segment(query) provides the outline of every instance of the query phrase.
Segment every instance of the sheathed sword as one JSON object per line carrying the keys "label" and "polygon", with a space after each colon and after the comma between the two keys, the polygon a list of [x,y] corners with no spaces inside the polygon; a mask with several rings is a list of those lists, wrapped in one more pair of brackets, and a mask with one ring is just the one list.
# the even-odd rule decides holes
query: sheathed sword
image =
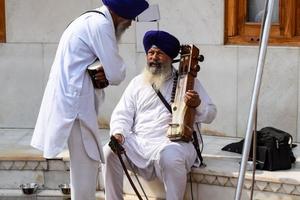
{"label": "sheathed sword", "polygon": [[146,199],[148,200],[147,196],[138,178],[136,173],[131,165],[129,158],[127,156],[125,149],[118,143],[117,139],[113,136],[111,136],[110,139],[109,146],[111,147],[112,151],[116,153],[119,159],[123,169],[125,173],[127,178],[136,194],[139,200],[143,200],[139,192],[134,184],[133,180],[131,178],[124,162],[122,156],[122,154],[124,154],[129,164],[131,169],[129,169],[133,172]]}

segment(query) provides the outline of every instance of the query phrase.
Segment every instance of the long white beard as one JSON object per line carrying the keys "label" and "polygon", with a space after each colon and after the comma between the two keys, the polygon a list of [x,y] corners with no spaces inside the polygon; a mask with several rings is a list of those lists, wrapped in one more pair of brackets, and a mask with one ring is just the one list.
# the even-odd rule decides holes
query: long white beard
{"label": "long white beard", "polygon": [[119,42],[121,38],[121,36],[122,36],[126,29],[122,28],[124,27],[118,26],[117,27],[115,31],[116,38],[117,42]]}
{"label": "long white beard", "polygon": [[148,83],[155,86],[156,89],[160,89],[162,85],[165,81],[166,79],[170,77],[172,73],[172,69],[171,66],[166,66],[162,67],[162,71],[161,69],[160,71],[155,73],[149,69],[149,66],[147,66],[143,71],[143,75],[145,83]]}
{"label": "long white beard", "polygon": [[119,42],[121,38],[122,34],[123,35],[127,28],[128,27],[124,26],[124,23],[120,23],[120,25],[119,23],[115,29],[115,33],[117,42]]}

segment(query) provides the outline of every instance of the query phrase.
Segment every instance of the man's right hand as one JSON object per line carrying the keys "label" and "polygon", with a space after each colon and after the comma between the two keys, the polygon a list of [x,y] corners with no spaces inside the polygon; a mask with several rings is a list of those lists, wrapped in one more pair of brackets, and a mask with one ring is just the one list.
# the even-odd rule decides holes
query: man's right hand
{"label": "man's right hand", "polygon": [[123,135],[118,133],[119,134],[115,134],[114,136],[116,140],[117,140],[119,144],[123,144],[125,140],[124,136]]}
{"label": "man's right hand", "polygon": [[121,138],[119,137],[124,137],[120,134],[116,134],[119,136],[112,135],[110,138],[109,146],[110,146],[112,151],[117,154],[121,154],[125,152],[125,151],[120,142],[122,142]]}

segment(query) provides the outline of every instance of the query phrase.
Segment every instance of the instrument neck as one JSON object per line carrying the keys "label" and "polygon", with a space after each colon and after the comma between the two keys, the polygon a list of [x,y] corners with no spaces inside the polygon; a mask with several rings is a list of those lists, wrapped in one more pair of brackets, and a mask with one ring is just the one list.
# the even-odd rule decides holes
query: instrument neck
{"label": "instrument neck", "polygon": [[173,84],[171,96],[171,103],[174,103],[175,96],[176,94],[176,90],[178,79],[178,72],[175,68],[174,71],[175,75],[173,77]]}

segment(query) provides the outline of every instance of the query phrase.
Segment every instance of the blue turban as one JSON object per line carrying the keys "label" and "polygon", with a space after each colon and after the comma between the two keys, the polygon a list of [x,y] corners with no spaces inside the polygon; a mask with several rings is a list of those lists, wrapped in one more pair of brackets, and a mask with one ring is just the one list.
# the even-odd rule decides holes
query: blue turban
{"label": "blue turban", "polygon": [[149,5],[147,1],[143,0],[102,0],[105,6],[106,5],[108,7],[118,15],[126,19],[130,19],[132,20],[149,7]]}
{"label": "blue turban", "polygon": [[180,48],[180,43],[177,38],[170,34],[164,31],[155,31],[151,30],[151,31],[146,32],[143,39],[144,48],[146,53],[147,53],[150,48],[154,45],[160,49],[165,53],[171,58],[173,59],[178,55]]}

